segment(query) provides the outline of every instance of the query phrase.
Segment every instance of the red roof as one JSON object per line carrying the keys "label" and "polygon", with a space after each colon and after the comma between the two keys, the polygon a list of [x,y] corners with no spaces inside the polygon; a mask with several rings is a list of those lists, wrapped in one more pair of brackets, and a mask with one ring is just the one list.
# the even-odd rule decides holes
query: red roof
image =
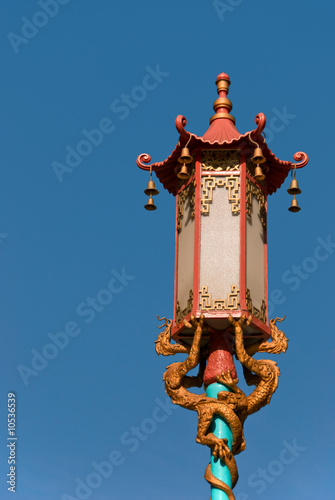
{"label": "red roof", "polygon": [[238,131],[235,126],[235,120],[229,113],[232,107],[231,102],[226,98],[230,82],[228,75],[221,73],[217,78],[216,82],[218,89],[219,98],[213,103],[216,114],[211,117],[209,128],[202,137],[190,133],[185,130],[187,119],[180,114],[176,119],[176,127],[180,135],[179,142],[168,158],[161,162],[157,162],[150,165],[151,157],[144,153],[137,158],[137,165],[141,168],[147,170],[152,169],[165,188],[171,193],[176,195],[178,187],[178,179],[175,171],[181,151],[186,144],[192,154],[199,149],[242,149],[252,156],[256,141],[261,148],[266,161],[264,171],[266,177],[268,194],[274,193],[282,184],[292,168],[300,168],[308,164],[308,157],[304,152],[299,152],[294,155],[294,160],[300,163],[279,160],[268,147],[262,134],[267,120],[262,112],[255,117],[257,128],[242,135]]}

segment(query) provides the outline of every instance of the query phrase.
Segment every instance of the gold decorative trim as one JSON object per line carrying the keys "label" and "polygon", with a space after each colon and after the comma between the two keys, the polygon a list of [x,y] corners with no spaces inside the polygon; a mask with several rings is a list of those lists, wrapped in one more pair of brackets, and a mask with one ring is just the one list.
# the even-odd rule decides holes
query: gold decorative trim
{"label": "gold decorative trim", "polygon": [[214,111],[217,111],[220,107],[224,107],[228,109],[229,113],[232,109],[232,102],[227,98],[219,97],[214,101],[213,106]]}
{"label": "gold decorative trim", "polygon": [[202,153],[202,170],[209,171],[240,171],[240,154],[238,150],[204,150]]}
{"label": "gold decorative trim", "polygon": [[228,196],[231,207],[232,214],[240,214],[240,203],[239,192],[240,180],[239,176],[235,175],[228,175],[230,176],[218,177],[210,176],[202,178],[202,188],[201,211],[201,215],[209,215],[210,204],[213,200],[213,190],[217,187],[226,187],[228,190]]}
{"label": "gold decorative trim", "polygon": [[184,214],[185,202],[187,198],[189,199],[190,211],[190,215],[191,219],[195,219],[195,181],[192,181],[187,187],[178,194],[178,198],[177,219],[177,231],[180,232],[182,228],[182,224],[181,222],[183,218]]}
{"label": "gold decorative trim", "polygon": [[218,299],[212,300],[212,296],[208,292],[208,286],[203,286],[199,292],[200,296],[199,308],[202,310],[236,310],[240,307],[239,300],[239,288],[235,285],[231,285],[231,294],[228,294],[227,299]]}
{"label": "gold decorative trim", "polygon": [[186,308],[182,310],[181,310],[179,301],[177,301],[175,314],[176,322],[177,323],[180,321],[192,311],[193,303],[193,291],[192,288],[189,292],[189,297]]}
{"label": "gold decorative trim", "polygon": [[260,217],[263,227],[266,227],[266,215],[265,200],[265,196],[261,189],[259,188],[248,179],[246,181],[246,210],[247,216],[251,218],[252,212],[252,196],[255,196],[259,204],[259,213]]}
{"label": "gold decorative trim", "polygon": [[249,312],[256,318],[260,320],[265,323],[266,323],[267,319],[266,314],[266,305],[264,300],[262,300],[260,309],[254,307],[252,301],[250,291],[249,289],[246,289],[246,305],[248,312]]}
{"label": "gold decorative trim", "polygon": [[216,119],[228,119],[232,121],[235,125],[235,118],[231,115],[227,113],[217,113],[210,118],[210,123],[211,123]]}

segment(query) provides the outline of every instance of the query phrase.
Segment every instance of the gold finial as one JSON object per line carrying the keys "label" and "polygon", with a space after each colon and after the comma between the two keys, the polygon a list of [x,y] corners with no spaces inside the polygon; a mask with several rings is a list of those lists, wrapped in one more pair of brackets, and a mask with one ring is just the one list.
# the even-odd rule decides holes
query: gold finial
{"label": "gold finial", "polygon": [[230,100],[226,97],[229,91],[230,80],[228,74],[222,73],[217,76],[216,82],[217,88],[217,92],[219,96],[215,101],[213,105],[213,108],[216,114],[210,118],[210,123],[216,119],[222,118],[229,119],[235,123],[235,118],[229,114],[232,108],[232,104]]}

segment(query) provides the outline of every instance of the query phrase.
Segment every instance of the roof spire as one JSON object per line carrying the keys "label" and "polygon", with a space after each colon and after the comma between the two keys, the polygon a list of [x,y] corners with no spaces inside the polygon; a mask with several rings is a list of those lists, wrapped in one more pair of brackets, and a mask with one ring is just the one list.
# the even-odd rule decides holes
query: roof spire
{"label": "roof spire", "polygon": [[210,126],[202,138],[207,141],[214,142],[221,144],[225,143],[229,143],[233,140],[239,139],[241,135],[235,127],[235,118],[229,114],[232,108],[232,102],[226,97],[229,90],[230,80],[228,75],[224,73],[220,73],[216,79],[217,91],[219,96],[214,102],[213,107],[215,114],[210,119]]}
{"label": "roof spire", "polygon": [[217,92],[219,96],[215,101],[213,105],[213,110],[214,108],[215,114],[210,119],[210,124],[217,119],[230,119],[235,125],[235,118],[229,114],[232,108],[232,104],[230,100],[226,97],[229,91],[230,80],[228,75],[224,73],[220,73],[217,78],[215,82],[217,86]]}

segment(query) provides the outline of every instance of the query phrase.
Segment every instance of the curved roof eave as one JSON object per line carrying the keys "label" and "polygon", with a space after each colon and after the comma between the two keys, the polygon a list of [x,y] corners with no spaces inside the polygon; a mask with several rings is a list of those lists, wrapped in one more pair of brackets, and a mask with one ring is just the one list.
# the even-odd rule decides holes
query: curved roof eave
{"label": "curved roof eave", "polygon": [[228,149],[233,148],[242,150],[252,155],[256,144],[261,148],[266,161],[264,171],[267,181],[267,194],[273,194],[282,184],[292,168],[300,168],[308,164],[308,156],[301,152],[295,153],[294,159],[300,163],[295,163],[278,159],[268,147],[262,134],[266,124],[266,116],[261,112],[255,117],[256,129],[242,134],[236,129],[234,117],[229,114],[232,108],[232,103],[227,97],[230,81],[229,76],[222,72],[216,79],[218,97],[213,105],[215,113],[210,120],[210,126],[202,137],[192,134],[184,129],[188,121],[184,116],[178,115],[174,123],[180,135],[178,143],[172,152],[165,160],[148,165],[151,160],[150,155],[142,154],[137,159],[137,164],[141,169],[154,171],[162,184],[169,192],[175,195],[180,184],[177,175],[176,169],[179,164],[178,159],[183,147],[189,147],[192,155],[197,149],[216,148]]}
{"label": "curved roof eave", "polygon": [[[204,140],[204,138],[188,132],[184,128],[179,126],[180,123],[186,124],[186,119],[180,115],[176,119],[177,130],[181,133],[178,143],[170,155],[164,160],[160,162],[155,162],[150,165],[143,165],[142,160],[145,164],[151,161],[150,155],[140,155],[138,159],[138,165],[146,170],[152,169],[156,174],[159,180],[163,185],[171,194],[175,195],[178,188],[178,181],[175,170],[176,166],[179,165],[178,160],[182,149],[188,141],[188,146],[191,152],[200,149],[212,148],[214,147],[243,149],[252,153],[255,147],[250,136],[257,138],[259,144],[267,161],[268,172],[266,174],[268,185],[268,194],[272,194],[282,185],[291,169],[295,166],[293,162],[289,161],[280,160],[268,147],[261,133],[265,126],[266,121],[265,117],[261,112],[254,120],[259,126],[255,129],[228,140],[221,141],[215,140]],[[298,158],[296,158],[297,152],[294,159],[305,160],[307,155],[300,153]],[[298,167],[304,165],[297,165]]]}

